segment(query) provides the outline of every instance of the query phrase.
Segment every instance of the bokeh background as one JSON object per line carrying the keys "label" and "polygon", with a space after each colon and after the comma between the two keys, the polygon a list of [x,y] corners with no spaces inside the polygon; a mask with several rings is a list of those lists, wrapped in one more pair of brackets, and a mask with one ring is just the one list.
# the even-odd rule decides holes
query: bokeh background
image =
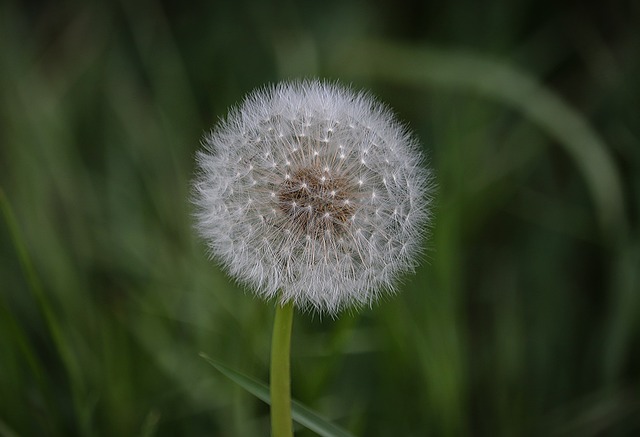
{"label": "bokeh background", "polygon": [[203,134],[251,89],[282,79],[320,76],[369,90],[391,106],[419,137],[439,181],[433,225],[421,268],[403,281],[402,293],[367,310],[333,319],[298,313],[293,324],[293,396],[357,436],[487,435],[627,436],[640,434],[640,79],[640,6],[638,2],[471,1],[252,1],[166,2],[156,1],[2,1],[0,11],[0,436],[109,436],[268,436],[268,407],[199,358],[200,351],[242,373],[267,381],[273,307],[240,289],[205,256],[205,247],[193,233],[189,195],[195,154]]}

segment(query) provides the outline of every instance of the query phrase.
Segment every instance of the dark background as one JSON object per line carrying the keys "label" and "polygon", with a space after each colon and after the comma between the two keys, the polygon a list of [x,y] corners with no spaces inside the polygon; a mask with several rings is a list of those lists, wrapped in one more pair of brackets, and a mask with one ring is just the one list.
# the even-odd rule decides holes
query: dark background
{"label": "dark background", "polygon": [[465,1],[436,2],[362,1],[292,2],[227,2],[91,1],[25,2],[5,0],[0,8],[0,435],[196,435],[241,436],[269,435],[268,407],[216,371],[197,355],[202,351],[239,371],[266,381],[273,307],[242,291],[206,258],[204,244],[194,236],[189,197],[195,154],[203,134],[251,89],[278,80],[302,77],[330,78],[371,92],[390,105],[420,138],[439,182],[432,229],[421,268],[403,281],[402,293],[368,309],[333,320],[308,313],[295,315],[292,358],[293,396],[358,436],[483,435],[626,436],[640,434],[640,240],[638,221],[640,198],[640,8],[639,2]]}

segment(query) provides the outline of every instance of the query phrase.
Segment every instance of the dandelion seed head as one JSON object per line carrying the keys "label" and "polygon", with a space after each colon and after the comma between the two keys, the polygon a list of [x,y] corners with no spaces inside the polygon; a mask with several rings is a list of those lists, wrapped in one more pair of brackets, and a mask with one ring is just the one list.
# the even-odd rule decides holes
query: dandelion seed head
{"label": "dandelion seed head", "polygon": [[263,298],[277,297],[282,302],[293,301],[299,308],[334,314],[345,308],[370,305],[385,293],[395,292],[399,276],[415,269],[429,222],[431,177],[415,140],[387,109],[367,94],[354,92],[337,84],[316,81],[282,82],[253,92],[206,136],[203,150],[198,153],[198,174],[194,183],[194,199],[198,231],[208,244],[211,254],[233,277]]}

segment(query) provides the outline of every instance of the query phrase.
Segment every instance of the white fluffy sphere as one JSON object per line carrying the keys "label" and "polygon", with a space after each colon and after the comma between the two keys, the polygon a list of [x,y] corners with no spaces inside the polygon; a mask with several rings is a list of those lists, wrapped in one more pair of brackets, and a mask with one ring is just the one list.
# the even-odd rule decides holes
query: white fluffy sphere
{"label": "white fluffy sphere", "polygon": [[236,279],[265,299],[276,297],[281,303],[293,301],[298,307],[333,314],[347,307],[369,305],[385,292],[393,292],[399,276],[415,267],[430,216],[430,173],[426,170],[417,142],[386,108],[364,93],[355,93],[336,84],[316,81],[282,82],[253,92],[206,136],[204,150],[198,153],[198,175],[193,186],[198,230],[207,242],[212,256]]}

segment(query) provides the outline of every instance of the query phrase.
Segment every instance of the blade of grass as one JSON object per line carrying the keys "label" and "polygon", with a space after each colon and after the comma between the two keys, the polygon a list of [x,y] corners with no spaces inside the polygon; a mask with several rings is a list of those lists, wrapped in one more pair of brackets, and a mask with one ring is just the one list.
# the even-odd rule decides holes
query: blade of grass
{"label": "blade of grass", "polygon": [[[294,420],[298,423],[324,437],[353,437],[350,433],[333,424],[299,402],[292,400],[292,415]],[[253,395],[268,404],[270,403],[269,387],[263,383],[257,380],[236,371],[214,360],[204,353],[200,353],[201,357],[228,378],[239,385]]]}
{"label": "blade of grass", "polygon": [[19,434],[18,434],[14,431],[1,419],[0,420],[0,436],[5,437],[19,437]]}
{"label": "blade of grass", "polygon": [[78,361],[72,352],[72,348],[66,340],[60,323],[45,293],[30,256],[20,230],[17,220],[4,191],[0,187],[0,209],[6,224],[29,288],[43,315],[50,335],[63,363],[70,381],[72,396],[80,424],[80,429],[83,435],[89,435],[89,413],[81,394],[83,393],[80,368]]}

